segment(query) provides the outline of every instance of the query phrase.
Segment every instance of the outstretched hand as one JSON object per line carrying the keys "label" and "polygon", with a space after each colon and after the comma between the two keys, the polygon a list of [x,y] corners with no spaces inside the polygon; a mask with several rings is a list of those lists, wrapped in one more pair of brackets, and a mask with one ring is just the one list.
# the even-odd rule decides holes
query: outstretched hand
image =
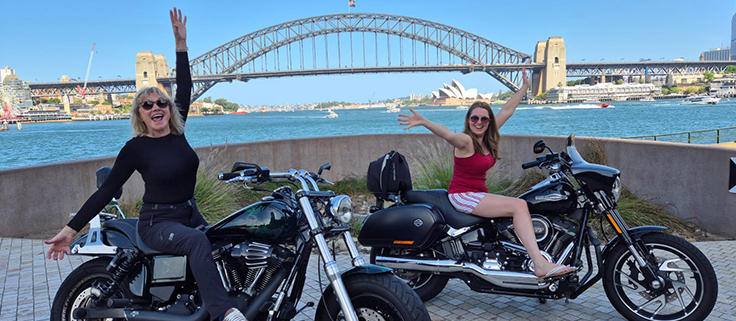
{"label": "outstretched hand", "polygon": [[530,84],[529,79],[527,75],[526,68],[522,68],[522,82],[523,80],[522,86],[526,85],[529,86],[530,86]]}
{"label": "outstretched hand", "polygon": [[49,240],[44,240],[44,244],[50,244],[51,246],[46,254],[47,259],[62,260],[64,257],[64,253],[68,254],[70,250],[70,246],[73,239],[77,232],[67,226],[66,226],[55,236]]}
{"label": "outstretched hand", "polygon": [[187,17],[182,14],[180,9],[175,8],[174,6],[173,10],[170,10],[170,17],[175,38],[177,49],[186,49],[186,40],[187,36],[186,27]]}
{"label": "outstretched hand", "polygon": [[412,112],[412,115],[400,114],[398,116],[399,125],[409,125],[403,129],[407,130],[413,127],[423,125],[425,119],[422,115],[415,111],[411,108],[408,109]]}

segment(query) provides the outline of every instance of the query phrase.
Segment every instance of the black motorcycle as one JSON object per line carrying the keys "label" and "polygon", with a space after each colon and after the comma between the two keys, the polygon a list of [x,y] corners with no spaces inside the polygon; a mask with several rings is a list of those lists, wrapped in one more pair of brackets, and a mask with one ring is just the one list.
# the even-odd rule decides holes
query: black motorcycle
{"label": "black motorcycle", "polygon": [[[409,286],[391,274],[390,269],[365,263],[358,251],[347,226],[351,219],[353,208],[350,197],[319,190],[318,183],[333,184],[320,177],[323,170],[330,168],[329,163],[322,166],[318,173],[291,169],[287,172],[276,173],[255,164],[239,162],[233,166],[231,173],[220,174],[218,179],[240,184],[249,189],[265,189],[248,185],[268,182],[285,183],[257,202],[234,213],[204,231],[212,245],[212,251],[221,281],[235,307],[242,311],[248,320],[290,320],[307,307],[315,306],[313,302],[301,302],[310,254],[316,244],[329,284],[324,289],[316,311],[316,320],[431,320],[421,300]],[[90,232],[72,243],[71,254],[97,256],[78,267],[68,275],[56,293],[51,313],[51,320],[210,320],[188,266],[186,256],[169,255],[155,251],[144,244],[137,232],[138,219],[117,219],[116,215],[102,213],[92,220]],[[353,267],[340,271],[328,247],[327,239],[342,236],[351,257]],[[98,186],[106,178],[98,176]],[[295,193],[288,183],[299,188]]]}
{"label": "black motorcycle", "polygon": [[[372,247],[370,262],[393,268],[396,275],[402,278],[426,301],[439,294],[451,277],[461,279],[473,290],[479,292],[535,297],[543,303],[548,299],[574,299],[602,278],[605,292],[614,307],[628,320],[703,320],[712,310],[717,299],[718,285],[713,267],[700,250],[682,238],[663,233],[664,227],[654,226],[628,227],[617,210],[617,203],[622,189],[619,171],[610,167],[587,163],[577,152],[573,135],[568,138],[566,152],[554,153],[540,140],[534,146],[535,154],[549,153],[521,166],[525,169],[536,167],[547,169],[550,176],[519,197],[526,201],[532,215],[533,227],[540,250],[548,261],[577,267],[575,273],[553,278],[537,278],[529,256],[516,235],[510,218],[490,220],[456,211],[450,203],[445,190],[406,191],[393,195],[394,205],[371,214],[361,230],[359,240],[361,244]],[[596,218],[609,222],[616,235],[601,250],[601,243],[590,226]],[[590,255],[592,246],[596,256]]]}

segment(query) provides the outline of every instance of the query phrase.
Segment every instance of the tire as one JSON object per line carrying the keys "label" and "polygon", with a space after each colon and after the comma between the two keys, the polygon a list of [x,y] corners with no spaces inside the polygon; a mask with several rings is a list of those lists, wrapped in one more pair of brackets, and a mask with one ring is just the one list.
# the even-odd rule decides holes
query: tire
{"label": "tire", "polygon": [[[402,270],[393,270],[393,274],[407,283],[409,287],[413,289],[418,294],[422,301],[427,301],[437,296],[444,288],[449,280],[448,276],[425,272],[426,273]],[[376,264],[375,259],[378,254],[385,255],[402,255],[401,250],[397,249],[381,248],[371,248],[370,260],[371,264]],[[432,252],[420,257],[435,257]]]}
{"label": "tire", "polygon": [[[97,258],[86,262],[75,269],[67,276],[56,293],[51,310],[50,321],[73,321],[72,314],[75,308],[89,306],[92,300],[90,290],[97,282],[107,283],[111,279],[111,275],[105,270],[111,258]],[[112,296],[115,298],[131,298],[126,285],[123,285],[123,291],[118,291]]]}
{"label": "tire", "polygon": [[[343,280],[349,296],[360,321],[431,321],[428,312],[419,297],[407,284],[390,274],[358,274],[349,276]],[[315,315],[315,320],[320,321],[345,320],[343,313],[333,291],[328,290],[321,299]]]}
{"label": "tire", "polygon": [[[603,285],[607,296],[616,310],[629,320],[667,320],[698,321],[703,320],[710,314],[717,300],[718,286],[717,279],[712,265],[701,251],[684,239],[664,233],[653,233],[642,236],[642,240],[649,252],[651,261],[656,261],[657,272],[665,281],[664,293],[653,293],[640,283],[644,279],[639,271],[639,267],[629,251],[623,244],[617,245],[605,260],[604,266]],[[671,260],[665,265],[672,271],[662,271],[665,260]]]}

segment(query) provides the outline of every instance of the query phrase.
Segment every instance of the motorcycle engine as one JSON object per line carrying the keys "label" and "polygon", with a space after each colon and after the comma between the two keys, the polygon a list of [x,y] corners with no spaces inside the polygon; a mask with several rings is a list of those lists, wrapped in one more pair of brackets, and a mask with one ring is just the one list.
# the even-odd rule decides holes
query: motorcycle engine
{"label": "motorcycle engine", "polygon": [[[536,240],[540,249],[545,248],[554,234],[554,230],[553,225],[547,217],[537,214],[531,214],[533,228]],[[499,233],[500,240],[520,245],[521,243],[513,228],[513,221],[508,217],[497,222],[496,227]]]}
{"label": "motorcycle engine", "polygon": [[281,247],[262,243],[245,241],[237,244],[223,253],[228,255],[218,255],[215,260],[221,275],[230,286],[232,290],[238,290],[250,295],[263,290],[275,271],[286,264],[293,263],[294,255],[291,251]]}

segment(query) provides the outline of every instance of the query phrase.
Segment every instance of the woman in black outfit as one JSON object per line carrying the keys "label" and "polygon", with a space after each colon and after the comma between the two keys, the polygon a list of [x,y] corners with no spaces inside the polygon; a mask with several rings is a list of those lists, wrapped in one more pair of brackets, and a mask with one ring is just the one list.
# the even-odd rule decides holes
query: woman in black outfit
{"label": "woman in black outfit", "polygon": [[176,41],[176,72],[177,87],[175,107],[168,95],[157,87],[142,88],[137,92],[132,105],[130,118],[135,137],[128,141],[119,153],[107,180],[85,203],[74,218],[52,239],[44,242],[51,245],[46,258],[63,259],[78,231],[109,202],[114,194],[137,169],[146,184],[138,226],[139,232],[146,245],[158,251],[179,255],[187,255],[192,273],[196,280],[204,302],[212,320],[246,321],[241,312],[232,307],[226,291],[222,285],[212,257],[210,243],[202,229],[207,223],[198,211],[194,198],[194,190],[199,159],[185,138],[184,127],[190,105],[192,85],[186,42],[186,18],[176,8],[169,12]]}

